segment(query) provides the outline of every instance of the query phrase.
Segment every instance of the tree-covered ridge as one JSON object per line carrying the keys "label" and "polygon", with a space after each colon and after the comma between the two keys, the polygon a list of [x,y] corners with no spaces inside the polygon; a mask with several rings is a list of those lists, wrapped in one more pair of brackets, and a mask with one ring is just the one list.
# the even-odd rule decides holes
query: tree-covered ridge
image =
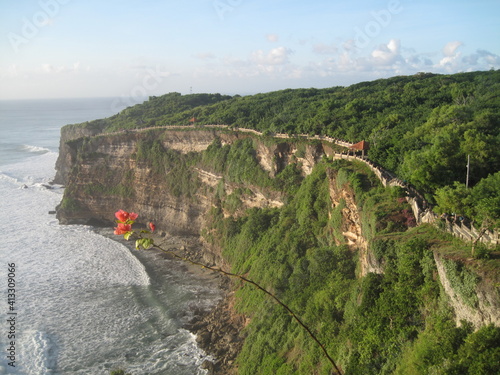
{"label": "tree-covered ridge", "polygon": [[450,185],[455,181],[465,182],[467,155],[471,155],[470,184],[474,185],[489,174],[500,170],[500,71],[489,71],[448,75],[420,74],[361,83],[347,87],[336,87],[324,89],[291,89],[249,96],[226,96],[218,94],[203,94],[183,95],[172,93],[158,97],[151,97],[149,101],[126,109],[119,114],[105,120],[99,120],[99,126],[108,131],[156,126],[187,124],[194,116],[199,124],[224,124],[260,130],[295,134],[304,133],[328,135],[353,142],[367,140],[371,143],[370,158],[413,184],[422,191],[433,193],[437,188]]}
{"label": "tree-covered ridge", "polygon": [[[470,156],[469,186],[473,187],[483,179],[500,170],[500,71],[488,71],[448,75],[424,74],[397,77],[361,83],[347,87],[336,87],[324,89],[289,89],[268,93],[242,97],[216,94],[202,94],[184,95],[173,93],[158,97],[152,97],[144,104],[133,106],[110,118],[89,123],[84,126],[98,127],[106,131],[172,125],[188,125],[193,117],[197,119],[197,124],[224,124],[264,131],[298,134],[305,133],[326,135],[354,142],[365,140],[370,142],[369,158],[413,185],[424,194],[429,202],[436,203],[434,195],[442,188],[466,183],[467,157]],[[461,205],[457,205],[451,212],[458,212]]]}

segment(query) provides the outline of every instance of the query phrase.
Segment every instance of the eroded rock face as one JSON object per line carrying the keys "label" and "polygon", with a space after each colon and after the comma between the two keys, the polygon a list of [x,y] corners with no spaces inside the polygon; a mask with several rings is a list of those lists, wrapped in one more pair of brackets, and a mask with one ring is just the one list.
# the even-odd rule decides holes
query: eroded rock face
{"label": "eroded rock face", "polygon": [[452,284],[446,270],[443,258],[438,254],[434,252],[434,257],[439,275],[440,281],[444,290],[449,298],[452,307],[455,313],[456,321],[457,325],[460,325],[462,320],[472,323],[476,329],[492,323],[500,327],[500,297],[498,289],[488,283],[483,280],[479,280],[475,289],[475,293],[477,297],[477,305],[473,307],[468,304]]}
{"label": "eroded rock face", "polygon": [[377,261],[375,257],[370,250],[367,239],[362,232],[361,215],[355,200],[354,195],[350,188],[344,189],[337,189],[334,173],[330,173],[329,178],[330,182],[329,187],[330,197],[333,207],[336,207],[343,202],[342,217],[342,226],[341,230],[346,244],[354,251],[358,252],[360,264],[360,276],[362,277],[371,272],[376,273],[383,273],[382,267]]}
{"label": "eroded rock face", "polygon": [[[62,204],[58,207],[57,216],[62,224],[114,225],[114,213],[119,208],[140,213],[139,220],[152,221],[170,235],[191,235],[198,236],[206,225],[207,212],[216,205],[216,190],[222,187],[227,195],[242,187],[246,190],[240,197],[242,205],[237,212],[223,212],[224,216],[237,216],[249,208],[282,207],[283,198],[280,192],[264,191],[259,187],[249,184],[242,186],[226,182],[223,176],[198,167],[192,167],[200,186],[195,196],[180,195],[168,190],[165,178],[179,178],[166,169],[162,175],[151,169],[151,164],[137,159],[138,142],[153,137],[160,141],[164,148],[184,154],[204,151],[217,139],[222,145],[231,144],[240,139],[253,137],[256,159],[264,170],[273,178],[290,163],[297,163],[301,166],[303,175],[308,175],[323,156],[332,154],[330,147],[320,142],[300,143],[284,140],[273,142],[250,134],[213,129],[195,130],[156,130],[152,132],[123,132],[110,135],[99,135],[97,130],[92,131],[70,126],[63,128],[55,182],[66,185],[66,193]],[[353,194],[348,190],[335,189],[334,175],[330,175],[330,198],[334,207],[344,200],[342,233],[347,244],[355,251],[359,251],[362,275],[372,272],[382,272],[381,268],[370,254],[367,241],[362,232],[360,215]],[[217,254],[212,260],[221,260]]]}
{"label": "eroded rock face", "polygon": [[[171,235],[199,235],[203,220],[203,214],[211,205],[210,198],[201,194],[196,197],[189,198],[183,195],[175,194],[166,187],[166,178],[180,178],[180,176],[166,176],[152,170],[148,163],[137,160],[136,155],[138,142],[147,136],[141,133],[128,133],[109,136],[94,137],[90,140],[81,139],[66,143],[59,156],[58,166],[64,165],[63,170],[56,176],[56,182],[66,184],[66,190],[63,202],[58,209],[57,218],[64,224],[79,223],[77,224],[100,223],[108,225],[114,221],[114,212],[120,208],[140,213],[142,220],[155,221],[158,227],[165,228]],[[212,132],[184,132],[169,132],[168,141],[161,142],[182,153],[205,149],[212,143],[216,135]]]}
{"label": "eroded rock face", "polygon": [[[297,146],[292,142],[264,142],[259,137],[246,133],[223,131],[215,129],[195,130],[157,130],[153,132],[124,132],[107,135],[99,135],[97,131],[84,131],[70,126],[63,128],[59,158],[56,166],[57,172],[54,182],[65,185],[66,191],[62,204],[58,207],[57,216],[62,224],[95,224],[110,225],[114,219],[114,212],[120,208],[141,213],[142,219],[155,221],[157,225],[173,235],[199,235],[204,225],[206,213],[214,204],[215,197],[213,191],[224,177],[202,169],[193,167],[198,177],[198,181],[202,186],[194,196],[189,197],[169,191],[164,179],[174,179],[179,178],[166,169],[163,174],[153,171],[148,163],[140,161],[136,156],[139,142],[152,137],[160,141],[164,148],[184,154],[205,151],[217,138],[223,146],[244,138],[253,137],[256,151],[256,158],[264,169],[273,177],[290,163],[299,162],[305,175],[309,174],[314,166],[325,153],[322,143],[303,145],[301,154],[297,156]],[[242,204],[241,211],[248,208],[280,207],[283,203],[279,192],[262,191],[259,187],[251,185],[239,186],[225,183],[224,189],[229,194],[239,187],[244,187],[246,192],[241,198]]]}
{"label": "eroded rock face", "polygon": [[59,152],[59,157],[56,163],[56,175],[53,182],[57,184],[65,184],[73,166],[76,161],[75,156],[76,158],[75,148],[68,144],[68,142],[85,137],[91,137],[101,133],[101,129],[98,127],[83,127],[72,125],[66,125],[61,130],[61,134]]}

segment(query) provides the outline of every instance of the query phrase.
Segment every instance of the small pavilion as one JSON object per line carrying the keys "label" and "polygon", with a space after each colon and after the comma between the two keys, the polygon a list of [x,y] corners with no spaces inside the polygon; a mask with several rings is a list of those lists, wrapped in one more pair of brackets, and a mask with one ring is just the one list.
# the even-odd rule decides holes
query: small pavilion
{"label": "small pavilion", "polygon": [[349,149],[354,151],[354,152],[358,151],[362,151],[362,158],[366,157],[365,156],[365,151],[368,151],[369,149],[369,143],[363,140],[363,141],[357,143],[349,147]]}

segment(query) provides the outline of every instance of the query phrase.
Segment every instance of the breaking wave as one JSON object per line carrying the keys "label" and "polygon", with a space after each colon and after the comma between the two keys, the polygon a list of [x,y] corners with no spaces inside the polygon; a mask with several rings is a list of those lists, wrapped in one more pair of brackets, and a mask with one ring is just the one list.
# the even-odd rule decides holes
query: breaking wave
{"label": "breaking wave", "polygon": [[37,146],[27,145],[23,145],[22,148],[25,151],[35,153],[45,153],[53,151],[49,149],[49,148]]}

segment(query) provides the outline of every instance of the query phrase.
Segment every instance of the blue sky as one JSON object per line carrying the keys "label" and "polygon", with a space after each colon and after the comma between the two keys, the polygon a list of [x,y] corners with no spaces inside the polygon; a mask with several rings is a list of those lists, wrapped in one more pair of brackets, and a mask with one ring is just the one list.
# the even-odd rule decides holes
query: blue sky
{"label": "blue sky", "polygon": [[500,0],[463,1],[433,0],[340,1],[330,0],[187,0],[177,1],[161,0],[24,0],[0,2],[0,99],[87,97],[139,97],[173,92],[217,92],[229,94],[250,94],[288,88],[345,86],[362,81],[421,72],[450,73],[500,68]]}

